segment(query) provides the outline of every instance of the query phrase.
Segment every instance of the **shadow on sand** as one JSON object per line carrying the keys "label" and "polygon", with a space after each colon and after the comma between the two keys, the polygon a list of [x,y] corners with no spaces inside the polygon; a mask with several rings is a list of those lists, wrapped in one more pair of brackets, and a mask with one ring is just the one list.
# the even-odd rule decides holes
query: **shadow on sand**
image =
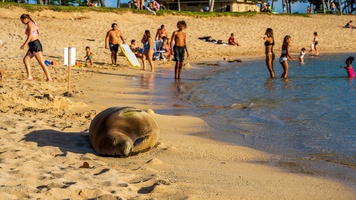
{"label": "shadow on sand", "polygon": [[96,154],[95,150],[94,150],[89,141],[88,132],[62,132],[54,130],[47,129],[45,130],[40,130],[31,132],[22,139],[29,142],[34,142],[38,144],[38,147],[42,147],[49,146],[58,147],[64,154],[56,156],[66,156],[68,152],[75,153],[83,154],[90,153]]}

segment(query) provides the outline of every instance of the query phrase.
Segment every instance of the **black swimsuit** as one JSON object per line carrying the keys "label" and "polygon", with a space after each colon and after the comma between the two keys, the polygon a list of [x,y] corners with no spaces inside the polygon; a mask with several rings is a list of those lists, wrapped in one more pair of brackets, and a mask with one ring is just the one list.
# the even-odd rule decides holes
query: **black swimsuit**
{"label": "black swimsuit", "polygon": [[270,41],[265,41],[264,45],[266,46],[270,46],[274,44],[274,42],[272,43],[268,42]]}

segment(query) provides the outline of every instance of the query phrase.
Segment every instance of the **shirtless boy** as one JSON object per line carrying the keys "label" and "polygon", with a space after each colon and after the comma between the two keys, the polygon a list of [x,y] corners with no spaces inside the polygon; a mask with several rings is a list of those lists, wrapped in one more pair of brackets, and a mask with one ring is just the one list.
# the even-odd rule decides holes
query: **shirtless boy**
{"label": "shirtless boy", "polygon": [[[184,31],[184,30],[187,26],[186,22],[184,21],[178,21],[177,26],[178,30],[173,32],[172,37],[170,38],[172,38],[170,46],[171,46],[173,50],[171,53],[173,55],[176,62],[175,67],[175,79],[180,79],[180,77],[183,65],[185,54],[185,50],[187,54],[187,57],[189,57],[189,55],[186,43],[186,34]],[[174,41],[174,46],[172,47],[173,43]]]}
{"label": "shirtless boy", "polygon": [[113,23],[112,25],[112,29],[108,31],[105,40],[105,48],[109,49],[110,47],[112,64],[115,65],[117,64],[117,54],[119,46],[119,38],[121,38],[122,42],[125,43],[125,41],[122,33],[118,28],[116,23]]}

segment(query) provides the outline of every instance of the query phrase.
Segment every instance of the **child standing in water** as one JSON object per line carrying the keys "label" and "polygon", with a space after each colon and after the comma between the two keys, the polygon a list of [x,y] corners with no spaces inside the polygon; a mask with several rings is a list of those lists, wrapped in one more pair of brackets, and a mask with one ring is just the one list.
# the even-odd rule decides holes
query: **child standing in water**
{"label": "child standing in water", "polygon": [[300,63],[304,64],[304,57],[306,49],[304,48],[302,48],[300,52],[300,58],[299,56]]}
{"label": "child standing in water", "polygon": [[288,67],[289,69],[288,61],[296,60],[295,58],[291,57],[290,52],[291,41],[291,37],[288,35],[287,34],[284,38],[282,48],[281,55],[279,59],[279,61],[282,66],[284,71],[281,76],[281,78],[287,78],[288,76]]}
{"label": "child standing in water", "polygon": [[93,64],[93,53],[91,51],[89,46],[88,46],[85,48],[86,52],[86,56],[83,58],[86,58],[86,64],[87,66],[89,61],[92,66]]}
{"label": "child standing in water", "polygon": [[[175,79],[178,80],[181,78],[182,77],[180,77],[183,65],[185,55],[185,51],[187,53],[187,57],[189,57],[189,55],[186,43],[186,34],[183,30],[187,28],[187,25],[185,21],[179,21],[177,24],[177,26],[178,30],[173,32],[171,39],[172,39],[171,42],[170,46],[172,47],[173,51],[171,51],[172,56],[173,55],[176,62],[175,67]],[[174,48],[173,45],[172,45],[174,42]]]}
{"label": "child standing in water", "polygon": [[346,69],[347,73],[349,78],[354,78],[355,76],[354,69],[353,71],[352,65],[351,65],[354,60],[354,57],[350,56],[351,57],[347,58],[345,62],[346,66],[340,66],[340,68],[342,68]]}

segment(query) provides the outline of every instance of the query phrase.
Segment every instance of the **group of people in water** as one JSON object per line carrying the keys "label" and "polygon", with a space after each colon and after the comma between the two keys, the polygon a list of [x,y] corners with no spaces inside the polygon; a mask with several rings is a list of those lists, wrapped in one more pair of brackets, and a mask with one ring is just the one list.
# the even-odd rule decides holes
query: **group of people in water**
{"label": "group of people in water", "polygon": [[[267,68],[270,74],[270,77],[273,78],[275,77],[274,66],[273,62],[275,58],[275,54],[273,50],[274,45],[275,43],[274,39],[273,30],[272,28],[267,28],[265,32],[265,36],[262,38],[265,40],[264,44],[265,48],[266,62]],[[279,61],[282,66],[284,71],[281,76],[281,78],[287,78],[288,76],[288,61],[296,60],[296,59],[292,57],[290,53],[291,37],[287,34],[284,38],[282,46],[281,55],[279,59]],[[304,54],[300,56],[303,58]]]}
{"label": "group of people in water", "polygon": [[[265,36],[262,38],[265,40],[264,45],[265,46],[266,64],[268,70],[271,78],[275,78],[274,66],[273,62],[275,58],[275,52],[274,54],[273,48],[275,43],[273,33],[273,29],[271,28],[267,28],[265,32]],[[292,36],[286,35],[283,40],[282,48],[281,53],[279,60],[279,62],[281,65],[283,69],[283,74],[282,72],[281,78],[287,78],[288,76],[288,67],[289,69],[288,61],[298,60],[297,59],[292,57],[290,53],[291,41],[291,37]],[[356,76],[355,75],[351,64],[354,59],[353,57],[349,57],[346,61],[346,66],[341,66],[341,68],[345,68],[347,71],[348,76],[352,78]],[[315,51],[315,55],[319,55],[318,46],[318,36],[317,31],[313,33],[314,38],[309,52],[311,53]],[[301,63],[304,63],[304,57],[306,49],[302,48],[300,52],[299,59]]]}

